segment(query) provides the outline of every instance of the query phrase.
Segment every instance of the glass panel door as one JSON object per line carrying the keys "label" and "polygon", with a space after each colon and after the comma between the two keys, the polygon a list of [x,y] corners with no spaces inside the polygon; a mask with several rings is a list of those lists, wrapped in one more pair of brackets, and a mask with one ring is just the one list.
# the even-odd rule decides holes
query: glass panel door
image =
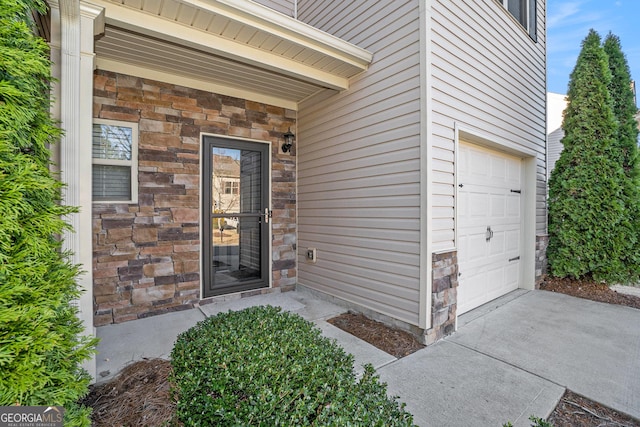
{"label": "glass panel door", "polygon": [[204,237],[203,241],[205,297],[260,288],[268,286],[268,227],[269,223],[268,194],[269,173],[268,144],[223,139],[219,137],[204,136],[204,178],[203,187]]}

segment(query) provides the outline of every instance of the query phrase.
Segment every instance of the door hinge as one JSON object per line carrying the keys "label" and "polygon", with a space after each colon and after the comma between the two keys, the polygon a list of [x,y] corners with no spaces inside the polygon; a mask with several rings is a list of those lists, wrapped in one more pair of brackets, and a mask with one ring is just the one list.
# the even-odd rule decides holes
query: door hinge
{"label": "door hinge", "polygon": [[521,190],[517,190],[511,189],[510,192],[515,193],[521,194]]}
{"label": "door hinge", "polygon": [[265,208],[264,215],[265,219],[265,223],[267,223],[268,224],[270,219],[272,216],[272,211],[268,209],[270,208]]}
{"label": "door hinge", "polygon": [[520,256],[515,256],[517,257],[511,258],[508,260],[510,262],[515,261],[520,259]]}

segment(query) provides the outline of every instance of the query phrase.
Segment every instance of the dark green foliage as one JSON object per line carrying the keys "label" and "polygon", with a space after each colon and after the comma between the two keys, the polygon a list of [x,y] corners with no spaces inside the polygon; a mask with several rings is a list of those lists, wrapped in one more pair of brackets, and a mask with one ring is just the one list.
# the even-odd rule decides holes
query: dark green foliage
{"label": "dark green foliage", "polygon": [[[543,419],[532,415],[528,419],[532,422],[531,427],[555,427],[550,423]],[[505,424],[503,424],[503,427],[513,427],[513,423],[509,422]]]}
{"label": "dark green foliage", "polygon": [[628,176],[636,180],[640,171],[638,167],[638,149],[637,145],[638,127],[635,117],[637,110],[631,85],[631,75],[626,58],[622,50],[619,38],[610,32],[605,39],[603,47],[608,59],[609,66],[612,76],[609,89],[613,104],[613,111],[619,123],[618,136],[614,144],[614,155],[619,156],[619,160]]}
{"label": "dark green foliage", "polygon": [[30,8],[44,9],[41,1],[21,0],[0,0],[0,405],[64,405],[67,409],[64,425],[89,425],[88,410],[76,407],[75,402],[86,393],[90,377],[79,365],[91,355],[95,344],[93,340],[78,336],[84,330],[76,315],[77,310],[72,303],[80,294],[75,280],[79,269],[68,262],[68,254],[61,253],[61,243],[58,236],[68,227],[61,217],[75,211],[60,204],[60,184],[50,173],[48,144],[54,142],[61,133],[49,116],[49,85],[51,80],[47,44],[33,35],[28,23]]}
{"label": "dark green foliage", "polygon": [[640,265],[640,155],[638,148],[638,124],[635,118],[637,111],[634,94],[631,85],[631,77],[629,67],[618,37],[609,33],[604,42],[603,47],[608,59],[612,78],[609,88],[613,103],[613,110],[619,124],[618,134],[612,148],[612,155],[622,166],[626,176],[624,184],[624,199],[627,207],[626,212],[630,224],[629,247],[631,248],[624,259],[625,264],[631,266],[639,275]]}
{"label": "dark green foliage", "polygon": [[607,56],[600,44],[600,36],[592,29],[583,42],[581,51],[570,79],[567,108],[564,116],[563,127],[565,135],[562,141],[564,148],[549,181],[549,227],[550,241],[548,249],[548,256],[551,273],[558,277],[581,277],[591,275],[594,279],[610,282],[626,281],[638,274],[635,266],[627,264],[628,256],[635,250],[630,238],[636,231],[629,220],[628,207],[625,197],[625,172],[617,156],[612,155],[618,134],[618,122],[614,114],[613,103],[608,89],[611,79]]}
{"label": "dark green foliage", "polygon": [[321,331],[299,316],[268,306],[226,313],[204,320],[179,336],[171,355],[176,396],[178,417],[186,426],[245,426],[252,425],[275,426],[412,426],[412,416],[386,395],[386,385],[380,382],[372,367],[368,365],[362,378],[357,382],[353,369],[353,358],[332,341],[321,336]]}

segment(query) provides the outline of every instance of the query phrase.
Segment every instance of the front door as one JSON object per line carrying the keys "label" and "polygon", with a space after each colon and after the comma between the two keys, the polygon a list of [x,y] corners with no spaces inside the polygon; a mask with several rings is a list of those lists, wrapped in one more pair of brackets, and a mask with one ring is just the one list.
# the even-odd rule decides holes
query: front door
{"label": "front door", "polygon": [[203,192],[203,247],[204,297],[219,295],[265,287],[269,285],[269,274],[268,261],[270,212],[269,207],[269,145],[210,136],[205,136],[203,140]]}

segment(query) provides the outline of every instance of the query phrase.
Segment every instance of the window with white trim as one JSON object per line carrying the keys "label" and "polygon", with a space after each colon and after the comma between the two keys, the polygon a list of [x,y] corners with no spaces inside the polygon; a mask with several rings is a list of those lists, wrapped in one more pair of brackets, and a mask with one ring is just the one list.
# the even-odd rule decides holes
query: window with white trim
{"label": "window with white trim", "polygon": [[532,39],[537,42],[537,34],[536,30],[537,24],[537,9],[536,0],[498,0],[510,13],[524,28]]}
{"label": "window with white trim", "polygon": [[227,194],[232,194],[236,195],[239,194],[239,182],[237,181],[224,181],[224,193]]}
{"label": "window with white trim", "polygon": [[137,162],[138,140],[138,124],[134,123],[95,119],[93,124],[92,143],[92,178],[93,202],[100,202],[136,203],[138,195]]}

